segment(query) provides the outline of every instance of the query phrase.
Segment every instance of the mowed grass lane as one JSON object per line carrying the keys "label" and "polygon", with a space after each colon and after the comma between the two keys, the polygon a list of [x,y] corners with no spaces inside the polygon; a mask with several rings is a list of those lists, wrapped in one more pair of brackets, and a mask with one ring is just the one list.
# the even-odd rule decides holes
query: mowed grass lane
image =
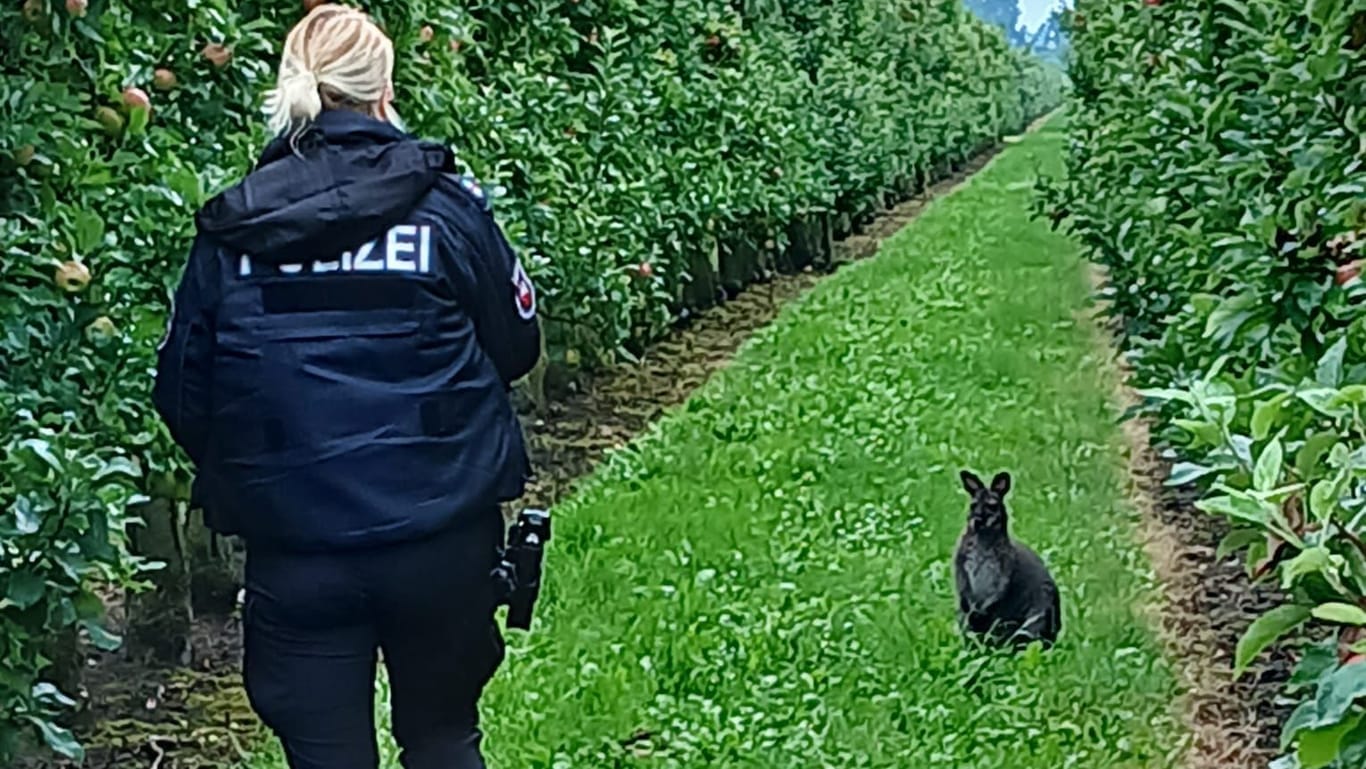
{"label": "mowed grass lane", "polygon": [[[1101,356],[1080,316],[1088,293],[1075,247],[1027,215],[1036,168],[1057,168],[1062,138],[1047,128],[1012,147],[962,189],[936,203],[873,258],[830,277],[746,346],[733,365],[647,435],[614,456],[556,513],[556,533],[534,634],[510,638],[509,658],[484,700],[491,766],[524,769],[587,767],[917,767],[1041,769],[1159,767],[1178,740],[1171,716],[1175,682],[1140,611],[1151,585],[1123,488],[1122,445]],[[967,505],[956,474],[963,467],[1014,472],[1013,533],[1041,551],[1061,583],[1065,614],[1063,640],[1054,652],[1009,658],[968,649],[956,633],[951,556]]]}

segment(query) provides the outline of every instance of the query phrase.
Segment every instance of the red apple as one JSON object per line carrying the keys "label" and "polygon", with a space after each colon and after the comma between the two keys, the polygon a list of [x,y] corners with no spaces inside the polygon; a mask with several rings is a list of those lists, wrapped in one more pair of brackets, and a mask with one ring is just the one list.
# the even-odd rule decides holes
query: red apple
{"label": "red apple", "polygon": [[146,92],[140,88],[130,86],[123,91],[122,96],[124,105],[131,110],[142,109],[150,109],[151,105],[150,99]]}
{"label": "red apple", "polygon": [[203,48],[202,52],[202,56],[206,59],[216,68],[221,69],[227,65],[231,60],[233,55],[232,49],[221,43],[210,43]]}
{"label": "red apple", "polygon": [[636,271],[639,276],[646,279],[651,278],[654,274],[653,267],[650,262],[642,262],[636,267]]}
{"label": "red apple", "polygon": [[74,18],[83,18],[88,13],[88,0],[66,0],[65,6],[68,14]]}
{"label": "red apple", "polygon": [[1356,281],[1359,277],[1362,271],[1363,260],[1357,259],[1338,266],[1335,271],[1334,282],[1340,286],[1346,286]]}
{"label": "red apple", "polygon": [[175,89],[178,83],[178,79],[173,71],[165,68],[160,68],[155,71],[153,79],[153,84],[156,89],[163,91],[169,91]]}
{"label": "red apple", "polygon": [[425,43],[431,42],[435,36],[435,30],[429,25],[427,25],[422,27],[419,33],[419,37],[422,42]]}

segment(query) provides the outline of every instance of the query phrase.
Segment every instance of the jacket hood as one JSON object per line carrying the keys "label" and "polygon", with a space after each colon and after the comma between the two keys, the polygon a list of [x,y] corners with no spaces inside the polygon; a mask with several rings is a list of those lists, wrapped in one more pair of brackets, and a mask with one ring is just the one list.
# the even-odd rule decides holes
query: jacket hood
{"label": "jacket hood", "polygon": [[266,149],[255,170],[242,181],[211,199],[196,216],[199,231],[226,247],[254,257],[277,262],[297,262],[330,257],[370,241],[409,216],[445,172],[455,169],[450,149],[416,139],[377,119],[351,112],[326,111],[301,134],[278,137]]}

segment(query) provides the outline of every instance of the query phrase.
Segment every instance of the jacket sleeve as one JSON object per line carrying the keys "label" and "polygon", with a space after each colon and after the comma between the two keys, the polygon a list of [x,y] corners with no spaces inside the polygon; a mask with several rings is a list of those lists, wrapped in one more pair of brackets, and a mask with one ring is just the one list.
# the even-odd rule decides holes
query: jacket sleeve
{"label": "jacket sleeve", "polygon": [[167,333],[158,350],[158,363],[153,395],[154,405],[173,437],[197,465],[202,461],[208,440],[214,333],[214,320],[217,290],[217,247],[201,236],[195,242],[173,299]]}
{"label": "jacket sleeve", "polygon": [[459,271],[464,285],[460,287],[461,300],[470,310],[480,346],[493,362],[503,382],[509,385],[529,373],[539,361],[541,350],[541,330],[537,314],[535,289],[520,261],[489,212],[467,218],[467,225],[459,230],[467,253]]}

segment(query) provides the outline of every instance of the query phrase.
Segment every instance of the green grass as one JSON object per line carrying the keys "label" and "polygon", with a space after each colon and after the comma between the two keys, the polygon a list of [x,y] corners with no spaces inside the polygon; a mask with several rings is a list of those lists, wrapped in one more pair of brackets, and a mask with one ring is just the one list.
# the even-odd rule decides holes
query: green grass
{"label": "green grass", "polygon": [[[1027,216],[1031,180],[1039,167],[1056,168],[1062,139],[1048,128],[1013,146],[963,189],[937,202],[871,259],[827,279],[745,347],[733,365],[651,432],[610,459],[583,490],[556,510],[557,530],[535,634],[513,639],[508,660],[484,701],[489,755],[494,768],[589,767],[934,767],[1031,769],[1158,767],[1177,740],[1171,716],[1176,683],[1138,609],[1151,585],[1123,489],[1122,443],[1104,374],[1107,364],[1078,315],[1088,294],[1076,248]],[[1014,472],[1013,532],[1042,552],[1062,585],[1066,626],[1057,650],[1011,658],[969,649],[955,632],[951,555],[967,506],[956,473],[962,467]],[[646,756],[634,756],[618,744],[640,729],[654,734]]]}

